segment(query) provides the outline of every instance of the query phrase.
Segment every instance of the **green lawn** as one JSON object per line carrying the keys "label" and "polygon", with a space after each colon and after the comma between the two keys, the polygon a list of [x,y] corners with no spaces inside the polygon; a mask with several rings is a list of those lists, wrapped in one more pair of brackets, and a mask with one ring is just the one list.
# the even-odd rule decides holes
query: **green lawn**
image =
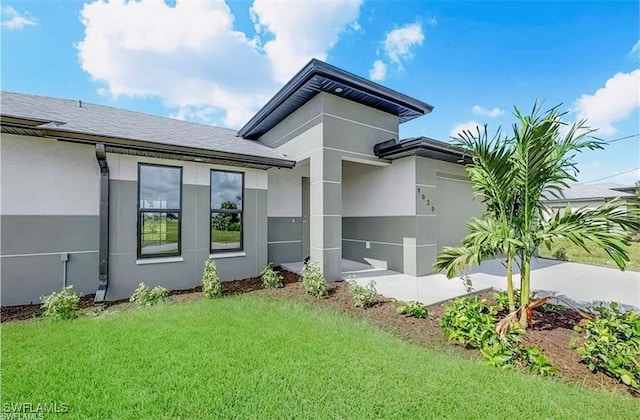
{"label": "green lawn", "polygon": [[[603,251],[594,247],[592,252],[588,253],[583,249],[574,245],[565,239],[558,239],[553,242],[551,252],[545,246],[541,246],[539,250],[539,255],[544,258],[553,258],[553,254],[558,248],[563,247],[566,249],[567,255],[569,261],[608,267],[617,267],[612,259]],[[640,271],[640,242],[632,242],[629,250],[630,260],[627,266],[627,270]]]}
{"label": "green lawn", "polygon": [[245,296],[140,309],[109,316],[54,323],[48,321],[2,324],[2,402],[67,403],[70,411],[64,418],[474,418],[639,418],[640,402],[629,397],[570,386],[556,381],[493,368],[457,355],[428,350],[406,342],[368,324],[328,310],[316,309],[290,301],[264,300]]}
{"label": "green lawn", "polygon": [[220,243],[240,243],[240,231],[234,231],[220,230],[214,229],[213,234],[213,239],[212,237],[213,242]]}

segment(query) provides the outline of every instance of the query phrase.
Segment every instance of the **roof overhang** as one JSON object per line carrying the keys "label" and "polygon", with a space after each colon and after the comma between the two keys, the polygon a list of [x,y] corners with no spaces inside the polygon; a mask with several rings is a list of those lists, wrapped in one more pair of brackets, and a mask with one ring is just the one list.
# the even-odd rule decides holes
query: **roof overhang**
{"label": "roof overhang", "polygon": [[303,69],[299,72],[265,105],[251,119],[248,123],[239,130],[238,135],[248,139],[256,139],[268,131],[320,92],[326,92],[398,116],[400,123],[405,122],[426,114],[432,111],[433,106],[390,89],[313,58]]}
{"label": "roof overhang", "polygon": [[397,141],[394,139],[379,143],[374,146],[374,154],[379,158],[394,160],[409,156],[417,156],[464,165],[472,163],[472,155],[464,150],[444,142],[424,137],[418,137]]}
{"label": "roof overhang", "polygon": [[185,160],[197,162],[264,169],[275,167],[280,168],[292,168],[296,165],[294,161],[210,150],[122,138],[102,136],[53,128],[44,121],[45,126],[36,126],[32,123],[24,124],[24,121],[18,121],[13,117],[0,116],[0,132],[4,133],[38,137],[46,137],[69,142],[91,144],[103,143],[107,151],[113,153],[130,154],[178,160]]}

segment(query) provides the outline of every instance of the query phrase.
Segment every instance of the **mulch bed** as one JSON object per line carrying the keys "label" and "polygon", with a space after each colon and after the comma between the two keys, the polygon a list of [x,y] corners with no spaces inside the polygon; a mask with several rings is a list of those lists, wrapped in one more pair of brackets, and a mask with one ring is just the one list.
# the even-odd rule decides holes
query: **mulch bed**
{"label": "mulch bed", "polygon": [[[277,289],[263,289],[261,281],[259,277],[223,282],[223,294],[228,295],[246,294],[277,299],[290,299],[304,302],[312,306],[329,308],[360,319],[364,319],[402,338],[425,347],[457,353],[467,358],[482,359],[479,351],[454,345],[446,341],[438,322],[446,303],[428,306],[429,317],[424,320],[397,314],[393,300],[378,296],[374,304],[366,309],[355,307],[346,283],[333,283],[329,285],[329,296],[324,299],[316,299],[307,294],[299,281],[298,275],[287,271],[279,271],[283,277],[284,287]],[[592,373],[571,346],[583,337],[572,329],[582,318],[574,309],[561,312],[546,312],[536,307],[533,313],[533,324],[528,330],[524,338],[525,345],[538,347],[556,369],[558,378],[569,383],[628,394],[627,388],[616,380],[601,373]],[[1,322],[30,319],[40,316],[42,312],[39,305],[22,305],[1,308]],[[191,289],[174,291],[170,293],[172,300],[180,302],[202,299],[201,286]],[[108,306],[123,310],[132,305],[128,301],[110,302]],[[93,305],[93,295],[82,296],[81,307],[88,308]],[[487,292],[480,296],[492,302],[492,292]]]}

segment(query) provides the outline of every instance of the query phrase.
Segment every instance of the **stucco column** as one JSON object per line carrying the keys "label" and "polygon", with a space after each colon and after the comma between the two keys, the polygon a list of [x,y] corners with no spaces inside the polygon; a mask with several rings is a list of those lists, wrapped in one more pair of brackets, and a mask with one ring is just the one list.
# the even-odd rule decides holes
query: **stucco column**
{"label": "stucco column", "polygon": [[342,241],[342,163],[340,153],[335,151],[322,148],[313,152],[310,157],[310,256],[311,260],[318,263],[327,281],[336,281],[341,279]]}

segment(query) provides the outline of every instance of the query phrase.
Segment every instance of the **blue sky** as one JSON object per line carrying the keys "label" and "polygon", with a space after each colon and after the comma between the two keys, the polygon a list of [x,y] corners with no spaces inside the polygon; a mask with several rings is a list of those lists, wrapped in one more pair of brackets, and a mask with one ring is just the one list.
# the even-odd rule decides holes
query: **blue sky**
{"label": "blue sky", "polygon": [[[612,140],[640,133],[640,13],[638,1],[575,2],[571,1],[446,2],[333,0],[321,1],[238,1],[206,0],[154,2],[146,1],[6,1],[2,3],[2,51],[1,83],[4,90],[75,99],[210,124],[238,128],[290,77],[313,56],[436,106],[431,114],[401,126],[401,138],[422,135],[444,140],[461,128],[487,123],[490,129],[511,127],[513,105],[529,110],[537,97],[550,106],[562,103],[569,122],[585,117],[603,139]],[[604,151],[589,152],[579,156],[580,181],[589,181],[623,172],[627,173],[602,181],[631,183],[640,178],[640,136],[610,144]]]}

